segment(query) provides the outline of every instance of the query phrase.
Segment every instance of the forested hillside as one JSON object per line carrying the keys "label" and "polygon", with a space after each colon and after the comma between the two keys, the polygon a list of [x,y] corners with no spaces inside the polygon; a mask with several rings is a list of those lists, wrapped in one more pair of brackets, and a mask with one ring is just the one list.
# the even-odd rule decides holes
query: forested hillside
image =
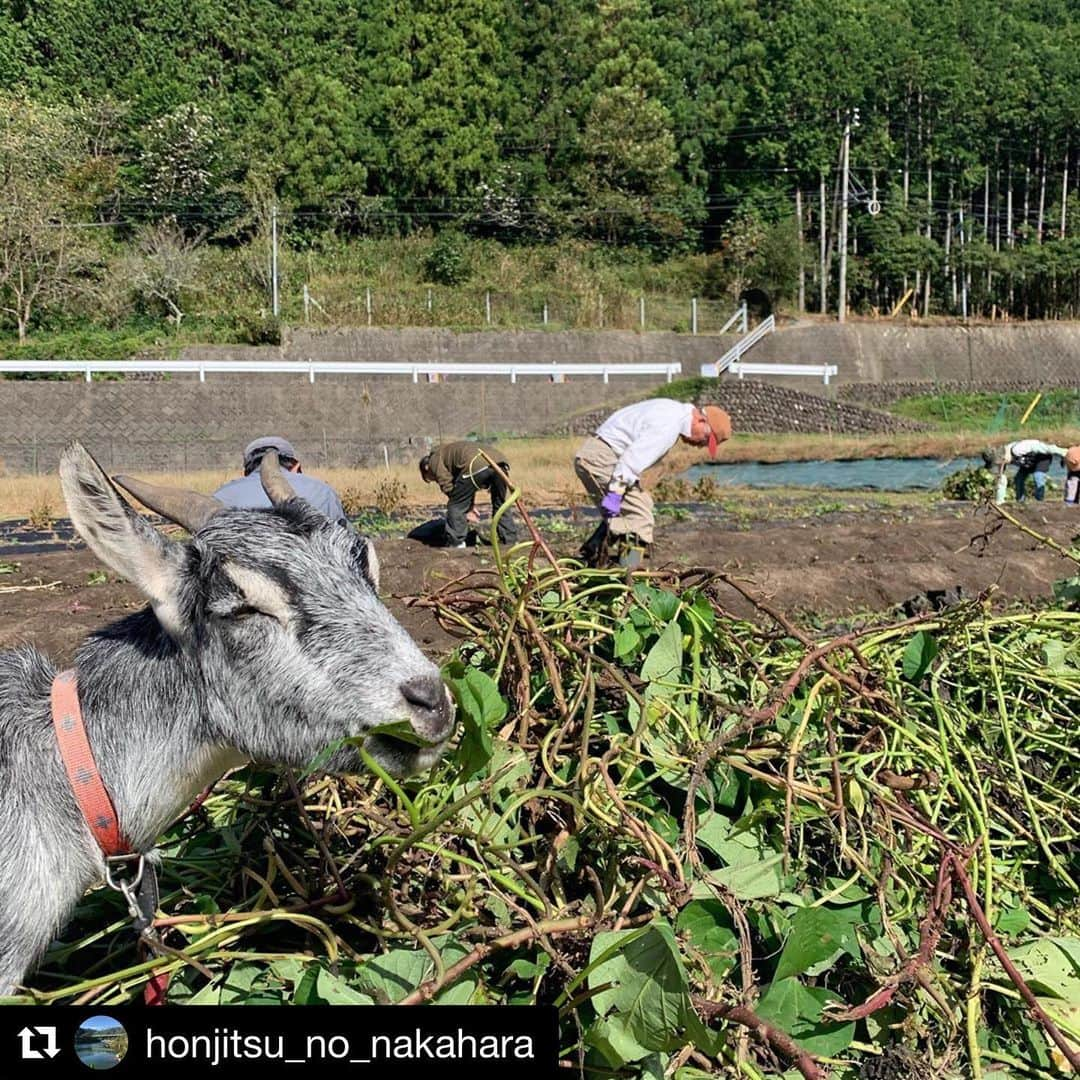
{"label": "forested hillside", "polygon": [[843,133],[850,132],[846,285],[852,309],[889,311],[903,299],[921,313],[1075,317],[1080,306],[1080,21],[1070,0],[867,0],[552,0],[538,3],[456,0],[402,5],[395,0],[40,0],[15,0],[0,10],[0,116],[0,305],[6,328],[24,338],[38,327],[153,316],[181,321],[186,294],[215,294],[226,251],[252,297],[265,295],[268,239],[275,205],[283,248],[307,252],[307,270],[326,270],[325,253],[375,238],[459,235],[421,258],[417,280],[455,284],[463,246],[483,239],[515,247],[574,243],[582,261],[619,254],[692,269],[695,292],[735,296],[749,283],[807,311],[837,308]]}

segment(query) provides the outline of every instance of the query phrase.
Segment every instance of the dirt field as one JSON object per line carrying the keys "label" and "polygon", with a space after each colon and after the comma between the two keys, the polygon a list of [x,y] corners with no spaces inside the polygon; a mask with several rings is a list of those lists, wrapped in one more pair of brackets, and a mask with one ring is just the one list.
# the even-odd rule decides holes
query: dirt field
{"label": "dirt field", "polygon": [[[882,611],[926,591],[962,586],[965,597],[995,586],[994,603],[1050,596],[1052,583],[1073,573],[1075,566],[1009,525],[980,540],[996,519],[958,504],[917,507],[874,507],[825,513],[806,519],[746,522],[712,508],[676,511],[685,520],[662,520],[651,565],[706,566],[734,573],[781,609],[808,622]],[[85,634],[143,605],[134,587],[103,573],[97,561],[60,523],[51,545],[62,549],[33,554],[30,534],[11,529],[0,540],[0,648],[30,642],[66,664]],[[490,564],[485,548],[450,551],[433,549],[398,535],[379,540],[382,582],[390,607],[431,656],[446,656],[455,640],[440,628],[427,610],[409,606],[407,597],[428,593],[473,567]],[[1028,526],[1068,546],[1080,528],[1080,510],[1051,502],[1022,506],[1021,518]],[[556,553],[572,554],[591,523],[583,518],[576,523],[540,518]],[[732,611],[745,612],[745,603],[730,589]]]}

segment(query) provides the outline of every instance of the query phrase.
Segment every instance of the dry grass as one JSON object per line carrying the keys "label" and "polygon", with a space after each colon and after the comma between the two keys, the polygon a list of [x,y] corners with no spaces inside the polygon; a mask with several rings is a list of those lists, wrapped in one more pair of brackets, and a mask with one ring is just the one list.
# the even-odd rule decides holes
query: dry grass
{"label": "dry grass", "polygon": [[[499,444],[511,464],[514,481],[523,486],[535,506],[565,503],[572,495],[575,501],[581,501],[582,494],[573,469],[573,454],[581,439],[575,438],[514,440]],[[398,505],[402,508],[430,506],[444,502],[444,497],[435,485],[423,483],[416,464],[390,465],[391,467],[310,469],[311,474],[329,483],[338,493],[350,492],[352,506],[375,506],[384,501],[381,495],[391,488],[401,493]],[[0,518],[29,518],[36,507],[50,506],[63,517],[66,513],[58,475],[0,477]],[[239,474],[235,471],[215,469],[185,473],[137,474],[140,478],[155,483],[210,493]]]}
{"label": "dry grass", "polygon": [[[915,433],[886,436],[778,435],[738,435],[720,449],[720,462],[761,461],[765,462],[890,457],[950,457],[975,455],[987,445],[1002,445],[1017,435],[989,437],[981,433]],[[510,440],[498,444],[510,462],[515,483],[521,485],[531,505],[542,506],[581,504],[585,498],[573,469],[573,456],[582,438],[576,437]],[[377,505],[388,484],[401,492],[401,509],[437,505],[444,500],[436,486],[424,484],[414,464],[357,469],[310,470],[340,493],[349,492],[351,506]],[[44,505],[63,515],[63,500],[57,476],[0,477],[0,518],[29,518]],[[142,476],[149,481],[210,493],[236,475],[233,471],[217,469],[193,472]],[[654,484],[660,475],[669,475],[708,458],[702,449],[679,445],[660,466],[646,474],[646,485]],[[1023,434],[1066,445],[1080,444],[1080,429],[1032,428]]]}

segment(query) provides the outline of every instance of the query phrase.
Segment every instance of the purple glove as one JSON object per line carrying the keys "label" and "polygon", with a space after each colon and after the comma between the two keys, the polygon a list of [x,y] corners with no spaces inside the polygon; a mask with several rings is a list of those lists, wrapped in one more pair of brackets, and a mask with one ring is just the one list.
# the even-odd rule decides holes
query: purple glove
{"label": "purple glove", "polygon": [[614,517],[620,515],[623,498],[623,494],[615,491],[609,491],[602,500],[600,505],[603,512],[606,517]]}

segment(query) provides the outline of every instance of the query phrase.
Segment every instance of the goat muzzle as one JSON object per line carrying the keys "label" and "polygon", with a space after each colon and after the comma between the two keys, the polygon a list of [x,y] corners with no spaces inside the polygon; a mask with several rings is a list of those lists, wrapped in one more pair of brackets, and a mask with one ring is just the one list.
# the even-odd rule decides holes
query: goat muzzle
{"label": "goat muzzle", "polygon": [[402,683],[399,689],[409,707],[411,715],[411,726],[418,735],[433,744],[442,742],[452,734],[455,723],[455,707],[445,683],[436,676],[421,676]]}

